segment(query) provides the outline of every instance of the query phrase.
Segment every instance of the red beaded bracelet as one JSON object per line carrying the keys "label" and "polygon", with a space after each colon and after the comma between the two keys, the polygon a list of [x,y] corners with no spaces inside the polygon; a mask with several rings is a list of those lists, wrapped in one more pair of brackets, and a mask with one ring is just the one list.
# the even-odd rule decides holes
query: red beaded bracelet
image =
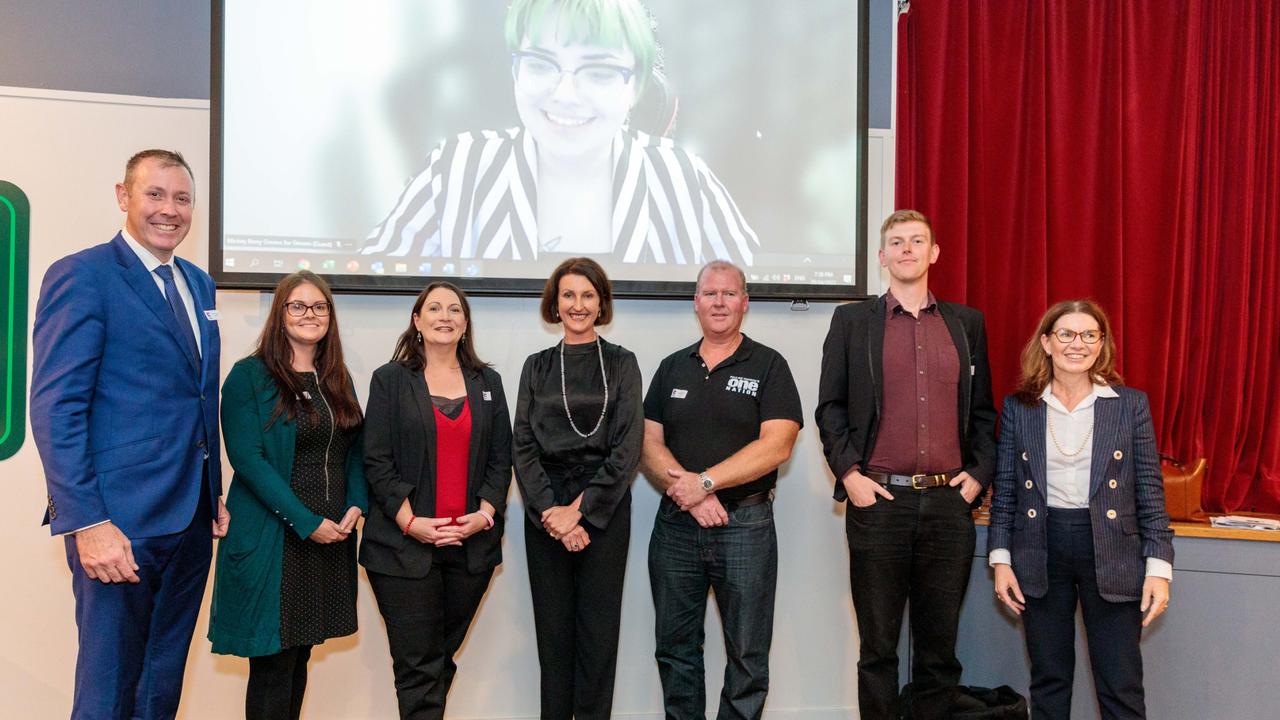
{"label": "red beaded bracelet", "polygon": [[402,532],[406,537],[409,533],[413,523],[416,519],[416,516],[411,516],[410,520],[407,523],[405,527]]}

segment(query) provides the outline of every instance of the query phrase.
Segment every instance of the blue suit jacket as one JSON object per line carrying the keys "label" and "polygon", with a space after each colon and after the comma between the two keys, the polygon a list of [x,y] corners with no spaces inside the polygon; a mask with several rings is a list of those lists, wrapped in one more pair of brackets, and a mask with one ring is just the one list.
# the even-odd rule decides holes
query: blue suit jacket
{"label": "blue suit jacket", "polygon": [[179,532],[191,524],[201,492],[208,492],[212,508],[221,492],[219,439],[217,421],[220,343],[217,323],[204,313],[214,308],[214,283],[208,274],[184,259],[174,258],[193,296],[202,351],[197,359],[182,338],[177,321],[155,281],[119,233],[112,241],[75,253],[54,263],[44,277],[33,330],[34,362],[30,401],[32,429],[44,467],[49,498],[45,521],[56,535],[111,519],[128,537],[151,537]]}
{"label": "blue suit jacket", "polygon": [[[1117,398],[1100,397],[1095,400],[1089,499],[1098,589],[1104,599],[1115,602],[1139,600],[1145,576],[1145,557],[1156,557],[1172,563],[1174,553],[1150,411],[1144,392],[1116,385]],[[1013,569],[1024,594],[1041,598],[1047,591],[1046,405],[1042,400],[1030,408],[1011,396],[1005,398],[1001,419],[988,546],[988,550],[1009,549]]]}

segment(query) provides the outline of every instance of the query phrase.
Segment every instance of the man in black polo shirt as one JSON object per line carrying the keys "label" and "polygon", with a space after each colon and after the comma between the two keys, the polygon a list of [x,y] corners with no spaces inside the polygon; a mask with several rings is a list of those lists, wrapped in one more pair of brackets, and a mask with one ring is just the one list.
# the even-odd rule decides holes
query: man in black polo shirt
{"label": "man in black polo shirt", "polygon": [[760,718],[768,689],[768,658],[772,635],[777,566],[777,545],[771,506],[778,467],[789,458],[803,421],[800,401],[788,364],[780,354],[748,338],[739,331],[749,302],[742,270],[725,261],[712,261],[699,272],[694,302],[703,339],[665,358],[652,379],[645,400],[645,434],[642,465],[647,475],[666,493],[659,508],[649,548],[650,576],[656,615],[656,652],[667,718],[704,717],[706,707],[702,648],[707,591],[713,587],[722,622],[728,659],[718,718]]}

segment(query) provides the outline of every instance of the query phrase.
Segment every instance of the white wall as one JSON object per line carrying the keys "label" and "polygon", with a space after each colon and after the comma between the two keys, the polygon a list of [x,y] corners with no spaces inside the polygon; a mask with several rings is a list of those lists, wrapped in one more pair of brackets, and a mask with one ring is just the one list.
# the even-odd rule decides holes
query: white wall
{"label": "white wall", "polygon": [[[804,403],[806,422],[792,460],[782,470],[776,507],[780,560],[768,718],[847,718],[855,709],[856,638],[848,587],[847,554],[840,511],[830,500],[831,483],[812,421],[821,346],[834,306],[816,303],[807,312],[793,312],[785,303],[753,303],[744,331],[788,357]],[[0,176],[21,186],[31,200],[31,312],[47,266],[64,254],[107,240],[123,222],[111,192],[126,158],[139,148],[155,146],[181,149],[196,170],[198,203],[193,229],[179,253],[207,267],[208,103],[1,88]],[[0,596],[0,715],[7,717],[58,717],[69,713],[76,645],[70,579],[61,542],[38,525],[45,503],[43,476],[33,440],[0,467],[13,493],[0,511],[0,565],[10,573],[9,591]],[[538,670],[523,544],[523,523],[511,522],[505,542],[505,556],[462,652],[449,715],[458,718],[536,718]],[[382,718],[396,715],[386,636],[366,581],[362,580],[359,607],[361,630],[356,637],[330,641],[314,654],[304,716],[311,718]],[[661,696],[653,658],[653,610],[647,582],[647,543],[659,495],[641,478],[635,485],[633,534],[625,588],[615,716],[661,718]],[[523,357],[558,339],[538,318],[534,299],[475,298],[473,325],[480,354],[504,375],[512,402]],[[698,328],[688,301],[619,301],[614,325],[604,335],[636,352],[646,380],[663,356],[697,338]],[[339,302],[347,359],[363,398],[370,373],[389,356],[394,339],[408,320],[410,297],[341,296]],[[232,718],[241,712],[247,661],[209,654],[206,601],[192,646],[180,718]],[[266,295],[223,290],[217,297],[222,320],[224,370],[248,352],[263,321]],[[874,268],[875,226],[891,207],[892,135],[878,130],[871,141],[870,266]],[[715,708],[724,658],[715,610],[708,610],[708,696]],[[522,513],[513,487],[510,516]],[[872,277],[870,292],[879,292],[880,278]]]}

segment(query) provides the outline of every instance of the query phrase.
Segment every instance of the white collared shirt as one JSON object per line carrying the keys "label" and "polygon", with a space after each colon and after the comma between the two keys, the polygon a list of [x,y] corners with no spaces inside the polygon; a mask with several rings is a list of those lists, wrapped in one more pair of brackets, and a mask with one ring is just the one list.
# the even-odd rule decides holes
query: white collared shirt
{"label": "white collared shirt", "polygon": [[194,336],[198,352],[203,352],[200,328],[197,318],[196,307],[193,296],[183,273],[171,257],[169,262],[163,263],[131,236],[127,228],[122,228],[121,234],[127,245],[134,251],[157,286],[160,290],[162,297],[166,297],[163,279],[154,271],[162,265],[169,265],[173,270],[176,287],[185,306]]}
{"label": "white collared shirt", "polygon": [[[1098,397],[1119,397],[1115,390],[1105,385],[1094,384],[1090,393],[1069,411],[1052,392],[1050,382],[1039,397],[1046,403],[1046,491],[1048,508],[1077,509],[1089,507],[1089,498],[1092,450],[1092,434],[1094,422],[1094,407]],[[1065,455],[1059,447],[1071,453],[1079,454]]]}
{"label": "white collared shirt", "polygon": [[[1049,508],[1072,509],[1089,508],[1089,499],[1095,405],[1098,398],[1116,398],[1119,394],[1108,385],[1094,384],[1090,393],[1070,411],[1053,395],[1051,382],[1042,392],[1040,398],[1046,403],[1046,497]],[[1146,575],[1172,580],[1172,564],[1158,558],[1148,557],[1146,561]],[[1009,549],[993,549],[989,554],[988,565],[1012,564]],[[1059,445],[1068,452],[1080,452],[1069,456],[1059,450]]]}

